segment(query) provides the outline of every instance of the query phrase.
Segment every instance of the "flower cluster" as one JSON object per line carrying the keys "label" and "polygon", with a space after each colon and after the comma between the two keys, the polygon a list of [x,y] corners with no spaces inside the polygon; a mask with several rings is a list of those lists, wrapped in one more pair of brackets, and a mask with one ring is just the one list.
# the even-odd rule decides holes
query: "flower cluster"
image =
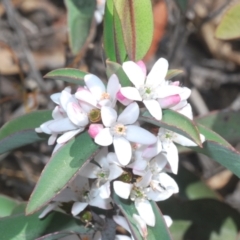
{"label": "flower cluster", "polygon": [[[155,226],[155,216],[151,206],[151,201],[163,201],[179,191],[177,183],[167,173],[178,174],[178,152],[174,142],[187,146],[195,146],[194,142],[183,136],[163,128],[148,130],[144,128],[139,120],[140,106],[145,106],[154,119],[161,120],[162,116],[162,109],[170,108],[192,119],[192,112],[191,107],[187,100],[191,93],[190,89],[180,86],[179,82],[173,82],[165,80],[168,69],[168,63],[166,59],[160,58],[146,76],[146,67],[142,61],[135,63],[131,61],[124,62],[122,68],[134,86],[122,87],[116,74],[111,76],[106,86],[98,77],[92,74],[87,74],[84,78],[85,86],[77,89],[76,93],[72,95],[70,87],[65,88],[61,93],[54,94],[50,97],[57,105],[52,113],[53,120],[43,123],[36,131],[51,135],[47,143],[52,144],[56,143],[55,151],[76,135],[84,131],[88,131],[89,135],[94,139],[95,143],[102,147],[93,160],[82,167],[74,180],[58,195],[53,200],[39,217],[43,217],[51,210],[61,206],[65,202],[73,202],[71,212],[73,216],[79,215],[89,205],[104,209],[111,209],[113,205],[111,189],[121,198],[133,201],[138,213],[133,216],[141,234],[145,239],[147,235],[147,226]],[[205,136],[201,136],[203,142]],[[122,216],[116,216],[116,220]]]}

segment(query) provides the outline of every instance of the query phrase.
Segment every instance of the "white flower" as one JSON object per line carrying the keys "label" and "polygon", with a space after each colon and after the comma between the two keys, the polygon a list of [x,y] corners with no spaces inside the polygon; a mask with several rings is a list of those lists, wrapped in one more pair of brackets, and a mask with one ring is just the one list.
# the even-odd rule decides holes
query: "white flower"
{"label": "white flower", "polygon": [[124,87],[120,90],[123,96],[129,99],[133,100],[142,101],[152,116],[158,120],[161,120],[162,116],[162,107],[164,108],[172,106],[180,102],[182,98],[178,95],[183,92],[182,88],[177,86],[171,85],[166,81],[165,82],[165,77],[167,73],[168,67],[168,63],[166,59],[160,58],[154,65],[147,78],[145,73],[139,65],[131,61],[125,62],[123,64],[123,69],[135,87]]}
{"label": "white flower", "polygon": [[84,80],[87,87],[87,89],[85,88],[79,88],[75,95],[78,100],[88,103],[98,108],[100,108],[103,106],[115,107],[116,103],[116,95],[120,88],[118,77],[114,74],[109,78],[108,83],[106,88],[105,86],[101,80],[96,76],[92,74],[88,74],[84,76]]}
{"label": "white flower", "polygon": [[135,206],[141,218],[145,221],[147,225],[151,226],[155,226],[155,216],[150,203],[148,200],[147,193],[148,189],[147,188],[147,184],[148,182],[145,178],[144,180],[140,180],[139,182],[133,184],[129,183],[125,183],[121,181],[114,181],[113,183],[113,187],[116,194],[122,198],[127,199],[128,199],[130,195],[130,200],[134,201]]}
{"label": "white flower", "polygon": [[[77,134],[83,131],[88,123],[88,118],[87,114],[83,111],[78,102],[76,98],[70,93],[71,89],[66,87],[61,93],[53,94],[51,97],[53,101],[59,105],[54,109],[52,114],[53,120],[48,121],[44,123],[39,128],[44,132],[52,135],[49,140],[49,144],[53,144],[58,134],[62,134],[57,140],[57,144],[62,144],[68,141]],[[39,129],[35,129],[38,131],[39,133]]]}
{"label": "white flower", "polygon": [[109,198],[111,192],[110,191],[110,181],[119,177],[123,172],[123,171],[120,167],[113,163],[109,163],[108,158],[111,158],[112,154],[107,152],[107,148],[106,147],[101,149],[94,159],[94,161],[98,164],[90,163],[89,163],[83,166],[80,172],[80,175],[91,179],[96,179],[95,183],[93,184],[97,189],[98,187],[100,197],[104,199]]}
{"label": "white flower", "polygon": [[102,199],[99,194],[101,194],[100,193],[99,189],[91,188],[90,189],[88,178],[82,177],[84,176],[77,175],[73,180],[72,182],[68,184],[67,188],[66,188],[59,193],[52,201],[43,211],[38,218],[42,218],[47,215],[46,214],[55,209],[59,209],[57,208],[61,206],[61,203],[66,202],[74,202],[71,211],[74,216],[78,215],[81,212],[89,205],[104,209],[111,209],[112,207],[111,202],[111,198]]}
{"label": "white flower", "polygon": [[102,121],[105,127],[105,128],[100,131],[95,138],[96,143],[102,146],[108,146],[113,143],[116,155],[122,165],[127,165],[130,161],[132,156],[132,152],[131,145],[129,141],[147,145],[155,143],[157,139],[155,136],[146,130],[138,126],[134,125],[138,118],[139,114],[139,109],[138,104],[134,102],[127,106],[119,116],[117,116],[117,112],[112,108],[104,106],[101,109],[101,113]]}

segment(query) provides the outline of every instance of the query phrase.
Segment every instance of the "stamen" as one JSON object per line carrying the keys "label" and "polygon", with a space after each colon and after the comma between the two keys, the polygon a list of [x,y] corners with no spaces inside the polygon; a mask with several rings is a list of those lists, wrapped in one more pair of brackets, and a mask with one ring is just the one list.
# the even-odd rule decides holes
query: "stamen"
{"label": "stamen", "polygon": [[105,92],[105,93],[102,94],[101,99],[102,100],[106,99],[110,99],[110,94]]}
{"label": "stamen", "polygon": [[116,123],[115,125],[111,127],[111,131],[113,135],[114,134],[116,136],[125,136],[126,134],[127,127],[120,123]]}

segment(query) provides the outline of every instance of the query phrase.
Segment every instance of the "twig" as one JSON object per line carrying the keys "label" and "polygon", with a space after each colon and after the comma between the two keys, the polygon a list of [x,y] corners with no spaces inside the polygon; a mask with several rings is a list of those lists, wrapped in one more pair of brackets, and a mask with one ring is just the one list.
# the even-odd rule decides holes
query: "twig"
{"label": "twig", "polygon": [[34,79],[35,79],[42,91],[47,91],[47,89],[39,72],[35,65],[33,56],[30,50],[29,50],[26,37],[22,29],[21,24],[19,24],[19,18],[17,13],[13,7],[10,0],[2,0],[4,6],[7,14],[9,25],[16,31],[21,48],[25,58],[29,66],[31,74],[32,74]]}

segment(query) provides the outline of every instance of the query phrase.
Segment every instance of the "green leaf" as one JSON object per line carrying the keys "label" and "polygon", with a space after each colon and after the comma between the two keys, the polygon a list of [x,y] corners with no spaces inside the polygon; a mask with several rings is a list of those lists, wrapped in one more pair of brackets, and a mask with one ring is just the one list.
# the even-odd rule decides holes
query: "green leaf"
{"label": "green leaf", "polygon": [[169,69],[165,78],[167,79],[165,80],[168,80],[180,74],[184,73],[184,71],[179,69]]}
{"label": "green leaf", "polygon": [[81,234],[82,233],[90,233],[94,231],[90,228],[87,228],[78,220],[72,217],[62,213],[57,212],[53,212],[49,214],[46,218],[40,220],[38,217],[40,213],[38,213],[28,216],[21,214],[3,218],[0,219],[0,233],[1,239],[16,240],[32,240],[40,237],[44,235],[59,231],[59,230],[64,231],[69,233],[74,232]]}
{"label": "green leaf", "polygon": [[19,205],[19,202],[14,199],[13,199],[2,194],[0,194],[0,218],[8,216],[10,216],[12,212],[17,205]]}
{"label": "green leaf", "polygon": [[[172,239],[170,235],[169,231],[165,223],[165,221],[158,207],[155,202],[150,202],[152,206],[156,218],[156,222],[154,227],[149,227],[148,225],[148,234],[147,239],[150,240],[170,240]],[[114,193],[113,195],[113,199],[116,204],[119,208],[127,220],[129,224],[130,228],[135,239],[139,240],[143,239],[140,234],[138,230],[134,219],[133,218],[133,214],[138,214],[137,210],[136,210],[133,202],[129,200],[122,199],[119,197]]]}
{"label": "green leaf", "polygon": [[216,161],[222,165],[227,168],[240,178],[240,153],[236,151],[233,147],[228,147],[222,144],[212,141],[208,140],[210,141],[205,141],[203,145],[203,148],[192,148],[193,150],[206,155]]}
{"label": "green leaf", "polygon": [[81,70],[70,68],[60,68],[62,69],[57,69],[50,72],[43,77],[45,78],[49,78],[57,80],[59,80],[75,84],[83,86],[85,85],[84,80],[84,76],[89,73],[79,71]]}
{"label": "green leaf", "polygon": [[[135,61],[141,60],[145,56],[152,42],[153,34],[153,18],[151,0],[140,0],[142,1],[134,0],[113,0],[115,9],[120,20],[124,40],[129,59]],[[115,20],[115,14],[114,17]]]}
{"label": "green leaf", "polygon": [[240,23],[240,3],[233,5],[226,13],[223,17],[219,25],[216,30],[215,35],[216,37],[220,39],[225,40],[240,38],[240,27],[239,29]]}
{"label": "green leaf", "polygon": [[150,115],[148,111],[144,112],[139,118],[139,120],[141,120],[145,122],[150,123],[154,125],[159,127],[163,127],[170,130],[185,136],[193,141],[200,146],[202,145],[201,142],[198,129],[195,123],[185,116],[176,112],[177,111],[169,110],[163,110],[163,116],[161,121],[159,121],[155,119]]}
{"label": "green leaf", "polygon": [[[199,124],[198,123],[198,127],[201,133],[205,136],[206,140],[203,144],[203,148],[195,147],[191,147],[192,150],[203,154],[211,158],[230,170],[231,171],[240,178],[240,153],[233,148],[228,142],[216,133],[205,127]],[[183,152],[185,151],[181,148],[180,148]]]}
{"label": "green leaf", "polygon": [[107,74],[109,79],[112,74],[116,74],[118,77],[120,83],[122,87],[131,86],[132,86],[132,84],[128,77],[124,71],[121,65],[117,63],[109,61],[106,61],[107,69]]}
{"label": "green leaf", "polygon": [[73,54],[77,54],[81,49],[84,45],[88,37],[90,30],[94,12],[95,11],[96,1],[94,0],[65,0],[65,2],[67,9],[67,16],[69,33],[69,37],[70,47]]}
{"label": "green leaf", "polygon": [[178,184],[179,188],[179,192],[178,195],[184,200],[188,199],[191,200],[203,198],[209,198],[218,199],[219,197],[217,193],[211,189],[198,177],[180,164],[179,167],[178,173],[177,175],[171,174],[171,177],[175,179],[175,180]]}
{"label": "green leaf", "polygon": [[126,51],[124,43],[123,36],[120,19],[119,18],[116,13],[116,9],[115,9],[113,4],[113,0],[108,0],[106,3],[105,7],[104,26],[104,30],[103,34],[104,36],[103,43],[106,57],[110,60],[121,64],[125,59],[127,54]]}
{"label": "green leaf", "polygon": [[26,214],[30,214],[38,210],[45,205],[60,192],[79,170],[83,164],[90,160],[99,148],[90,137],[88,133],[84,132],[79,135],[74,139],[70,141],[62,147],[54,154],[45,167],[35,188],[31,196],[26,209]]}
{"label": "green leaf", "polygon": [[205,116],[198,118],[195,119],[195,121],[208,128],[211,129],[223,137],[228,141],[234,144],[238,143],[240,140],[240,130],[239,126],[240,112],[233,111],[227,110],[229,111],[223,110],[225,111],[215,111],[210,113]]}
{"label": "green leaf", "polygon": [[[188,239],[201,240],[205,239],[214,240],[219,239],[217,240],[235,239],[237,235],[237,230],[240,231],[240,215],[237,211],[226,204],[217,200],[211,199],[201,199],[189,201],[179,201],[178,199],[171,197],[168,201],[158,202],[158,204],[165,214],[169,215],[173,220],[173,224],[170,229],[170,231],[177,230],[179,235],[181,234],[184,235],[184,239]],[[186,229],[186,227],[182,229],[176,229],[174,225],[176,221],[184,221],[186,223],[190,221],[191,223],[190,227]],[[214,237],[218,236],[218,238]]]}
{"label": "green leaf", "polygon": [[0,130],[0,154],[14,149],[22,146],[47,139],[47,135],[43,134],[39,134],[35,132],[35,128],[39,127],[41,124],[51,119],[51,111],[47,110],[35,111],[19,117],[10,121],[4,125],[3,126]]}

